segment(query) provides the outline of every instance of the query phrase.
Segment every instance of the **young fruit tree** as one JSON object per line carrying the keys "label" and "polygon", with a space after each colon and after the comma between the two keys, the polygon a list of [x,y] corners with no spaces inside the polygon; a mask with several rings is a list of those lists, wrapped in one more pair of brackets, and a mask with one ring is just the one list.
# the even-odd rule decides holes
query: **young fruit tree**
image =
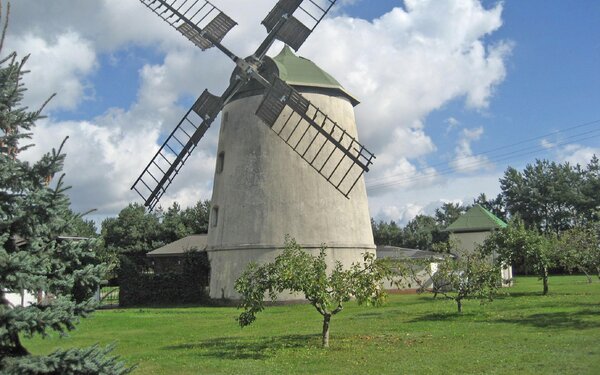
{"label": "young fruit tree", "polygon": [[509,265],[513,264],[515,259],[521,259],[531,267],[543,284],[543,295],[548,294],[549,269],[558,264],[558,249],[556,237],[552,234],[544,235],[540,234],[536,229],[530,230],[525,227],[522,221],[518,220],[512,220],[507,227],[493,233],[486,240],[479,249],[486,254],[495,254],[495,259],[498,265],[508,264]]}
{"label": "young fruit tree", "polygon": [[[477,252],[470,253],[460,253],[456,256],[447,256],[443,260],[429,261],[420,268],[426,270],[429,280],[413,275],[413,279],[420,288],[416,289],[419,293],[428,292],[434,293],[434,296],[441,295],[456,302],[458,313],[462,312],[463,301],[467,299],[475,299],[492,301],[502,283],[500,269],[481,254]],[[428,266],[432,262],[436,262],[434,267]],[[415,269],[414,266],[408,269]]]}
{"label": "young fruit tree", "polygon": [[600,224],[596,223],[581,227],[575,227],[563,232],[558,243],[560,264],[571,272],[576,271],[584,273],[589,283],[591,283],[592,279],[591,275],[596,273],[600,279]]}
{"label": "young fruit tree", "polygon": [[[2,50],[8,15],[7,11],[0,43],[0,87],[0,374],[124,374],[131,371],[124,364],[108,354],[110,348],[91,347],[82,349],[57,350],[47,355],[33,355],[24,347],[21,337],[46,336],[50,330],[62,333],[73,329],[79,318],[85,317],[94,310],[95,303],[92,297],[102,278],[106,268],[98,260],[93,250],[93,240],[71,241],[59,237],[72,235],[77,219],[69,210],[69,199],[65,193],[64,174],[54,177],[61,172],[65,158],[60,148],[44,155],[40,160],[32,164],[20,159],[22,150],[32,146],[20,144],[31,137],[30,131],[41,116],[41,110],[29,111],[21,104],[25,90],[22,80],[27,57],[18,60],[16,53],[2,54]],[[38,297],[34,303],[15,303],[10,297],[28,292]]]}
{"label": "young fruit tree", "polygon": [[236,282],[235,288],[241,294],[242,300],[241,306],[244,310],[237,319],[241,327],[252,324],[256,318],[256,314],[264,309],[267,295],[274,302],[279,294],[285,291],[303,294],[305,299],[320,313],[323,319],[322,342],[323,347],[329,347],[330,319],[343,310],[343,305],[354,297],[358,303],[369,306],[382,304],[386,297],[383,287],[383,282],[390,274],[387,265],[375,260],[374,253],[365,253],[363,262],[354,264],[348,269],[344,269],[339,260],[331,270],[327,270],[326,249],[322,247],[318,256],[314,256],[306,252],[292,239],[286,237],[285,248],[281,255],[277,256],[274,262],[261,265],[252,262]]}

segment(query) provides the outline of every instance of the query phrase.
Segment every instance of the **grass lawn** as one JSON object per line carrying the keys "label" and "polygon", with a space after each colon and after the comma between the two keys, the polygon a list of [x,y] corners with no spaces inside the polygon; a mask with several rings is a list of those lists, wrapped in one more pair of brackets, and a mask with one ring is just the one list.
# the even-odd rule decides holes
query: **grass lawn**
{"label": "grass lawn", "polygon": [[332,319],[330,348],[324,351],[320,346],[321,318],[311,305],[295,305],[268,307],[252,326],[240,329],[234,319],[239,312],[234,308],[154,308],[109,310],[96,312],[91,318],[83,321],[69,337],[26,340],[25,345],[34,353],[45,353],[59,347],[117,343],[115,352],[131,364],[139,364],[135,374],[269,374],[274,373],[397,374],[506,373],[531,374],[600,374],[600,281],[588,285],[584,276],[550,277],[550,292],[548,296],[541,296],[542,283],[535,278],[519,277],[507,295],[482,306],[476,301],[466,301],[462,315],[457,314],[454,302],[446,300],[433,300],[430,295],[392,295],[385,306],[378,308],[360,307],[352,303]]}

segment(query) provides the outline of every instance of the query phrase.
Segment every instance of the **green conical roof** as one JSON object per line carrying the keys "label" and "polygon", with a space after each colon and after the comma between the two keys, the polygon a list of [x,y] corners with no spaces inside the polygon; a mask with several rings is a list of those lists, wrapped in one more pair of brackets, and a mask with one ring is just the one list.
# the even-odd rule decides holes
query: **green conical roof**
{"label": "green conical roof", "polygon": [[487,231],[506,227],[507,224],[489,211],[478,204],[472,207],[446,228],[446,231],[453,232],[468,232]]}
{"label": "green conical roof", "polygon": [[340,91],[351,101],[353,105],[357,105],[359,101],[346,91],[340,83],[334,78],[315,64],[311,60],[295,55],[291,48],[286,45],[277,56],[271,58],[276,65],[279,72],[279,78],[283,80],[290,85],[331,89]]}

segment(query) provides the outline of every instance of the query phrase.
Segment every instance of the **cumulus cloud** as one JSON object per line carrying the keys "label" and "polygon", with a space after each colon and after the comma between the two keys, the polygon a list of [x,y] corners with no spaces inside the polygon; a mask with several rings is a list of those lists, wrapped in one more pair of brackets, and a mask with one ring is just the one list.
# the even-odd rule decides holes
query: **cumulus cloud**
{"label": "cumulus cloud", "polygon": [[375,215],[379,220],[390,221],[395,221],[397,225],[404,226],[411,220],[418,215],[423,213],[423,207],[419,205],[409,203],[400,207],[393,205],[384,207]]}
{"label": "cumulus cloud", "polygon": [[[401,224],[405,224],[412,218],[418,214],[433,214],[438,207],[447,202],[458,203],[470,203],[482,193],[490,197],[494,197],[500,192],[499,179],[503,174],[500,172],[490,172],[485,174],[460,176],[452,179],[439,180],[434,184],[420,186],[416,188],[406,188],[396,191],[392,194],[378,195],[370,195],[369,206],[371,215],[377,220],[395,220]],[[409,216],[404,212],[409,212],[408,207],[421,207],[417,212],[413,211]]]}
{"label": "cumulus cloud", "polygon": [[453,99],[463,98],[468,108],[485,109],[496,86],[506,75],[505,62],[511,50],[510,42],[486,44],[483,39],[501,26],[502,4],[486,10],[478,1],[462,0],[450,2],[410,0],[405,2],[405,8],[398,7],[371,22],[348,17],[328,18],[319,29],[319,38],[309,39],[301,52],[328,70],[351,92],[363,101],[356,109],[361,140],[379,155],[370,177],[379,178],[413,159],[436,150],[422,123],[427,115]]}
{"label": "cumulus cloud", "polygon": [[379,178],[373,178],[369,179],[366,185],[369,196],[377,196],[392,193],[401,189],[415,189],[441,182],[442,178],[438,173],[435,168],[424,166],[418,169],[415,165],[410,163],[405,157],[397,162],[394,168],[387,170],[385,174]]}
{"label": "cumulus cloud", "polygon": [[451,131],[455,128],[456,128],[460,125],[460,121],[453,117],[450,117],[446,119],[445,122],[447,125],[446,129],[446,133],[452,132]]}
{"label": "cumulus cloud", "polygon": [[[127,126],[103,126],[102,119],[97,119],[95,123],[84,121],[75,121],[63,122],[43,121],[38,124],[32,141],[37,147],[31,148],[24,153],[25,160],[33,161],[39,159],[43,153],[58,147],[63,138],[69,137],[63,150],[67,155],[65,163],[66,183],[73,186],[70,193],[73,207],[77,212],[84,212],[90,209],[97,209],[99,214],[107,215],[116,213],[130,202],[140,198],[130,189],[137,175],[147,164],[150,156],[154,155],[158,149],[157,140],[159,136],[158,129],[139,129],[135,132],[122,131]],[[176,201],[186,205],[192,205],[200,199],[206,199],[210,196],[215,159],[212,155],[201,150],[192,155],[172,187],[174,193],[164,199],[161,204],[166,207]]]}
{"label": "cumulus cloud", "polygon": [[484,131],[482,126],[477,128],[469,129],[463,129],[456,148],[455,151],[455,157],[450,164],[457,172],[464,173],[472,173],[483,169],[490,168],[491,164],[485,155],[474,155],[471,147],[471,143],[480,139]]}
{"label": "cumulus cloud", "polygon": [[545,138],[540,141],[540,146],[545,149],[550,149],[556,147],[557,144],[552,142]]}
{"label": "cumulus cloud", "polygon": [[[464,197],[463,198],[445,199],[440,199],[433,201],[432,201],[423,208],[423,213],[431,216],[434,215],[436,210],[444,205],[448,203],[457,204],[461,206],[465,203]],[[468,198],[467,201],[469,200]]]}
{"label": "cumulus cloud", "polygon": [[[581,139],[581,135],[573,135],[566,137],[562,134],[557,134],[553,141],[546,138],[541,139],[539,142],[539,147],[548,152],[559,162],[567,162],[573,165],[578,165],[586,166],[594,155],[600,156],[600,147],[595,147],[585,140]],[[581,143],[570,143],[568,139],[574,139]]]}
{"label": "cumulus cloud", "polygon": [[25,104],[35,108],[40,106],[44,102],[54,93],[59,93],[47,109],[73,109],[92,94],[86,82],[86,77],[93,72],[97,65],[97,59],[96,54],[90,43],[75,32],[67,32],[57,35],[51,43],[38,36],[29,34],[9,39],[5,50],[18,51],[21,55],[31,54],[25,67],[31,71],[24,77],[24,82],[28,90],[25,96]]}
{"label": "cumulus cloud", "polygon": [[586,166],[590,161],[594,155],[600,158],[600,147],[593,147],[576,144],[571,144],[557,150],[557,155],[559,160],[563,162],[568,162],[573,165],[577,165]]}
{"label": "cumulus cloud", "polygon": [[[72,180],[74,203],[83,207],[100,207],[106,212],[117,209],[135,197],[128,189],[132,181],[158,148],[158,144],[183,115],[182,99],[196,97],[205,87],[217,94],[226,87],[233,64],[215,49],[201,52],[137,1],[102,0],[91,2],[19,0],[14,5],[10,39],[20,51],[30,50],[39,57],[39,63],[32,59],[31,69],[48,77],[40,84],[30,85],[32,102],[55,91],[59,92],[54,109],[74,109],[94,93],[87,80],[98,66],[98,56],[111,54],[132,46],[143,46],[157,51],[164,57],[140,67],[137,99],[129,108],[111,108],[99,117],[68,122],[51,119],[39,126],[35,142],[44,146],[57,144],[63,136],[70,135],[66,170]],[[484,38],[502,26],[502,3],[486,9],[476,0],[437,1],[427,0],[408,0],[372,22],[346,16],[341,11],[334,13],[318,27],[318,36],[311,36],[300,52],[328,71],[363,102],[356,108],[360,139],[378,156],[369,177],[379,188],[369,190],[370,194],[379,194],[378,203],[389,199],[382,192],[389,192],[399,187],[424,187],[441,181],[435,169],[426,164],[426,157],[437,150],[426,125],[427,115],[452,100],[463,98],[465,106],[478,110],[486,108],[496,87],[505,77],[505,63],[511,51],[510,42],[487,43]],[[210,197],[218,129],[211,129],[164,198],[165,205],[174,200],[191,202]],[[239,23],[224,39],[226,45],[242,56],[251,54],[266,33],[260,21],[274,4],[273,0],[248,1],[220,0],[217,5]],[[408,218],[427,201],[410,206],[403,205]],[[470,152],[470,142],[462,149]],[[277,44],[270,53],[276,53]]]}

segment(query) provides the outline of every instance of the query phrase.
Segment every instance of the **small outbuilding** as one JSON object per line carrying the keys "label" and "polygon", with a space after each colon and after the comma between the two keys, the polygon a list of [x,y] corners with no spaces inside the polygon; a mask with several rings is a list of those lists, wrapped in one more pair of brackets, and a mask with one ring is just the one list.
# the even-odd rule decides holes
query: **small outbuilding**
{"label": "small outbuilding", "polygon": [[125,262],[121,264],[119,279],[119,303],[122,307],[189,304],[201,304],[206,302],[208,298],[208,286],[211,270],[206,251],[207,235],[191,235],[175,241],[147,253],[145,262]]}
{"label": "small outbuilding", "polygon": [[[459,250],[469,253],[474,252],[479,245],[483,244],[492,232],[504,228],[508,225],[502,220],[480,205],[476,204],[459,217],[459,218],[448,226],[445,230],[450,233],[450,237],[456,244]],[[512,277],[512,266],[506,264],[501,271],[504,286],[510,286]],[[491,262],[495,261],[496,254],[492,254]]]}
{"label": "small outbuilding", "polygon": [[377,245],[376,250],[376,254],[377,258],[386,259],[402,260],[409,259],[429,259],[440,260],[444,259],[445,254],[437,252],[408,248],[384,245]]}
{"label": "small outbuilding", "polygon": [[183,261],[185,254],[191,251],[202,252],[206,253],[207,239],[207,234],[197,234],[188,236],[151,251],[146,254],[155,273],[176,272],[182,272],[183,268]]}
{"label": "small outbuilding", "polygon": [[418,289],[419,285],[426,287],[432,285],[431,275],[437,271],[438,261],[442,261],[445,257],[453,255],[423,250],[383,245],[378,245],[376,249],[376,255],[378,259],[388,259],[396,261],[410,261],[421,260],[430,262],[420,264],[412,263],[414,277],[403,276],[395,277],[389,281],[390,288],[389,291],[406,292],[414,292]]}

